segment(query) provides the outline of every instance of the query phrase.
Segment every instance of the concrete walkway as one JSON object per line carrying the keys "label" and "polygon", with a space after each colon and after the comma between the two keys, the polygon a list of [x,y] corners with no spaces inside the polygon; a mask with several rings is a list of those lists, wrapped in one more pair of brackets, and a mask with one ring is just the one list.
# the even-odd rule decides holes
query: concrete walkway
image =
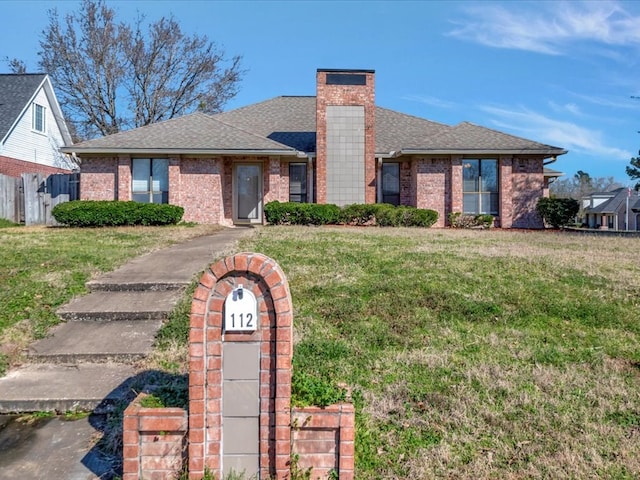
{"label": "concrete walkway", "polygon": [[[29,363],[13,370],[0,380],[0,413],[85,410],[100,413],[128,393],[137,376],[132,362],[146,356],[151,352],[155,334],[174,307],[188,285],[209,265],[219,258],[234,253],[238,240],[250,234],[253,229],[237,227],[227,229],[139,257],[115,271],[87,283],[91,293],[76,299],[58,310],[58,315],[66,321],[54,328],[48,337],[33,344],[29,352]],[[38,434],[32,433],[28,442],[20,442],[15,425],[6,427],[10,422],[0,423],[0,469],[2,478],[52,478],[52,465],[38,461],[52,450],[74,452],[69,458],[57,457],[55,478],[63,480],[110,478],[114,473],[96,471],[107,467],[90,455],[90,437],[96,433],[95,422],[81,419],[73,428],[57,420],[37,424]],[[78,436],[86,440],[86,450],[77,449]],[[23,454],[10,455],[11,447]],[[23,452],[28,443],[28,454]]]}

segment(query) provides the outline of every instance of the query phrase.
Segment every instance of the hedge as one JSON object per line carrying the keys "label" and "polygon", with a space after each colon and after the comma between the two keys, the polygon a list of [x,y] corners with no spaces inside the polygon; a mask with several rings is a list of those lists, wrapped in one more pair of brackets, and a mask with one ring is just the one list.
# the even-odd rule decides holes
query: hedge
{"label": "hedge", "polygon": [[282,224],[291,225],[322,225],[339,224],[354,225],[424,227],[430,227],[437,221],[438,215],[436,211],[405,206],[396,207],[388,204],[355,204],[346,206],[342,208],[332,204],[317,204],[284,202],[273,201],[266,204],[264,209],[267,222],[274,225]]}
{"label": "hedge", "polygon": [[91,201],[79,200],[59,204],[54,207],[52,214],[58,223],[74,227],[97,227],[142,225],[147,226],[177,224],[182,218],[184,211],[182,207],[174,205],[118,201]]}

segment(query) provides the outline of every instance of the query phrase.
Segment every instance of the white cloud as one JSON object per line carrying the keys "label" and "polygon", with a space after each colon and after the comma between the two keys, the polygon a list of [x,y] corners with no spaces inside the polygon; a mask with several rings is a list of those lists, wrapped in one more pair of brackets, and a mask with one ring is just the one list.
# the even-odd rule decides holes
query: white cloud
{"label": "white cloud", "polygon": [[530,138],[575,152],[600,157],[604,160],[622,160],[627,161],[634,155],[630,152],[607,144],[603,137],[602,132],[573,123],[548,117],[539,113],[531,111],[525,108],[514,110],[493,106],[484,105],[478,108],[494,117],[489,120],[499,129]]}
{"label": "white cloud", "polygon": [[479,3],[465,9],[466,17],[454,22],[457,26],[449,34],[454,37],[479,43],[490,47],[523,50],[554,55],[566,54],[569,47],[579,42],[593,41],[609,46],[640,46],[640,16],[630,14],[617,2],[587,1],[589,2],[549,2],[494,4]]}
{"label": "white cloud", "polygon": [[549,104],[554,111],[558,113],[569,113],[575,116],[583,116],[583,112],[581,110],[579,106],[574,103],[569,103],[562,105],[556,103],[551,101]]}
{"label": "white cloud", "polygon": [[404,100],[412,101],[439,108],[448,109],[458,107],[455,103],[435,97],[423,95],[412,94],[410,95],[406,95],[401,98]]}

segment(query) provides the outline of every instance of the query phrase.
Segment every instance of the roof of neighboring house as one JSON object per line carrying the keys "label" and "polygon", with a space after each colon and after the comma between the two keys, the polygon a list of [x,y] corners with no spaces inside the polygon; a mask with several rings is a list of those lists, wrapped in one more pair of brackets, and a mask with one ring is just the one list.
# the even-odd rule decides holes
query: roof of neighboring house
{"label": "roof of neighboring house", "polygon": [[0,141],[4,141],[21,117],[41,88],[44,87],[52,109],[66,145],[72,144],[71,137],[62,116],[61,111],[51,84],[48,75],[41,73],[26,74],[0,74]]}
{"label": "roof of neighboring house", "polygon": [[[66,150],[81,153],[122,152],[140,150],[209,151],[252,151],[261,150],[302,155],[316,153],[316,98],[312,96],[281,96],[269,100],[215,115],[195,114],[80,143]],[[566,150],[517,137],[465,122],[453,127],[376,106],[376,154],[383,156],[396,156],[403,153],[445,154],[456,153],[480,154],[485,153],[540,154],[551,156],[565,154]]]}
{"label": "roof of neighboring house", "polygon": [[[592,214],[597,213],[605,214],[618,212],[623,205],[626,204],[627,198],[629,197],[628,188],[623,187],[607,192],[596,192],[584,198],[601,197],[605,197],[609,196],[610,198],[597,206],[592,208],[586,208],[584,212]],[[632,191],[630,200],[630,204],[634,205],[631,209],[635,209],[640,203],[640,199],[638,196],[638,192]]]}
{"label": "roof of neighboring house", "polygon": [[4,138],[36,92],[38,88],[46,78],[46,74],[0,74],[0,140]]}
{"label": "roof of neighboring house", "polygon": [[544,167],[543,170],[543,175],[546,177],[559,177],[564,175],[564,172],[563,172],[546,167]]}

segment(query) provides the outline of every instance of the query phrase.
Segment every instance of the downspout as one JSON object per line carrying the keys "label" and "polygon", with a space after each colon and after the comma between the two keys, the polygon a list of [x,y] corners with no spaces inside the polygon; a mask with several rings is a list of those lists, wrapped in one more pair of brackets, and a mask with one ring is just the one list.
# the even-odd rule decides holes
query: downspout
{"label": "downspout", "polygon": [[543,161],[543,166],[546,166],[551,164],[557,161],[557,156],[553,155],[554,156],[550,157],[550,160],[546,162]]}

